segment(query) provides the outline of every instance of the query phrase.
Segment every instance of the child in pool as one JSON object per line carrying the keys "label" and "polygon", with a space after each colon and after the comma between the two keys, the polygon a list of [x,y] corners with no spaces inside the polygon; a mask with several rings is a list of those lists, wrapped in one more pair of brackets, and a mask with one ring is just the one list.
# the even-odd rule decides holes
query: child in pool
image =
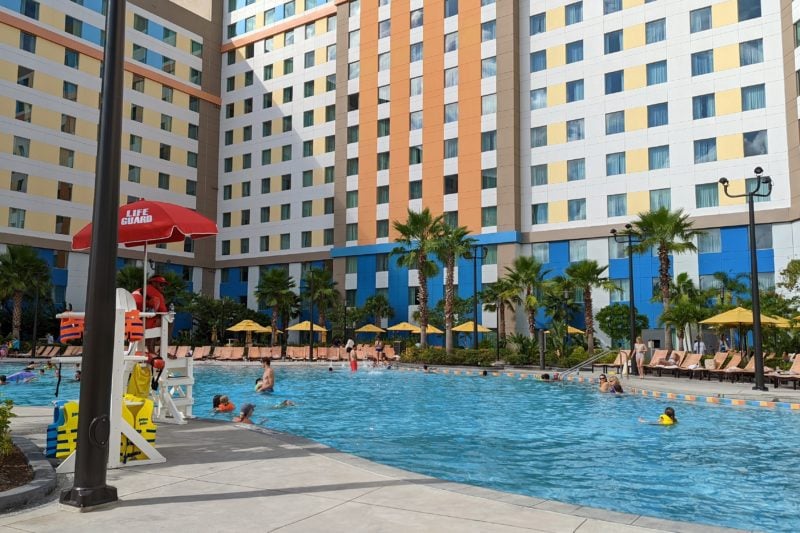
{"label": "child in pool", "polygon": [[664,413],[660,415],[656,422],[648,422],[643,418],[639,418],[639,421],[643,423],[648,423],[652,425],[661,425],[668,426],[676,424],[677,420],[674,409],[671,407],[666,407]]}
{"label": "child in pool", "polygon": [[218,399],[218,403],[214,407],[215,412],[230,412],[235,410],[235,406],[229,399],[227,395],[220,395]]}

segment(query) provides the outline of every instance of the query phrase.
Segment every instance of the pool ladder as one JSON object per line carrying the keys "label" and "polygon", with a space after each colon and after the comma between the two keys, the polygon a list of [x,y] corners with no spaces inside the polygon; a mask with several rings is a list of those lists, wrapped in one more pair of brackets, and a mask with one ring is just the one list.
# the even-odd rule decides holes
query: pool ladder
{"label": "pool ladder", "polygon": [[606,349],[598,353],[576,365],[566,370],[560,374],[561,379],[572,373],[578,374],[581,368],[583,368],[588,365],[590,365],[602,358],[614,352],[614,350]]}

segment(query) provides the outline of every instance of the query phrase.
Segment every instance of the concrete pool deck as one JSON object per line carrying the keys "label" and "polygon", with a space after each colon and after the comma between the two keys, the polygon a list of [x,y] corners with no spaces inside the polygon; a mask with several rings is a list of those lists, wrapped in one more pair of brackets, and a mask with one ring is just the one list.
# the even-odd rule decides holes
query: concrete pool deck
{"label": "concrete pool deck", "polygon": [[[0,516],[0,533],[51,531],[65,532],[150,530],[161,531],[230,531],[331,532],[341,531],[354,532],[498,532],[531,531],[593,533],[696,532],[729,532],[734,530],[610,511],[511,494],[440,480],[364,460],[299,437],[279,432],[221,422],[194,420],[183,426],[163,424],[158,427],[158,447],[168,460],[164,464],[125,468],[108,472],[109,484],[116,487],[121,501],[107,508],[83,513],[58,505],[56,494],[39,506]],[[43,407],[15,407],[16,418],[12,419],[13,432],[44,446],[46,425],[52,420],[52,409]],[[69,480],[62,480],[62,488],[72,485]]]}

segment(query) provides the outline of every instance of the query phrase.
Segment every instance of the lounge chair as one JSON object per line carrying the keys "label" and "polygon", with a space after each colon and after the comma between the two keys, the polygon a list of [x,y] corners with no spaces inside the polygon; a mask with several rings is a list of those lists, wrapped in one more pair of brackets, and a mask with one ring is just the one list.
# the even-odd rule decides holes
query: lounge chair
{"label": "lounge chair", "polygon": [[200,346],[195,348],[192,356],[194,361],[201,360],[209,356],[211,350],[211,346]]}
{"label": "lounge chair", "polygon": [[[731,382],[735,379],[739,380],[743,377],[755,377],[755,358],[753,355],[749,360],[745,367],[741,369],[737,368],[730,370]],[[773,372],[772,368],[765,365],[764,368],[765,376],[767,372],[768,373]]]}
{"label": "lounge chair", "polygon": [[738,366],[741,362],[742,356],[740,353],[733,353],[724,368],[721,368],[707,371],[709,381],[712,375],[719,376],[720,383],[724,377],[732,372],[737,372]]}
{"label": "lounge chair", "polygon": [[672,372],[675,377],[677,377],[682,373],[685,372],[692,376],[694,371],[702,368],[702,354],[688,353],[684,358],[680,366]]}
{"label": "lounge chair", "polygon": [[244,357],[245,347],[232,347],[229,356],[226,360],[237,361],[243,361]]}
{"label": "lounge chair", "polygon": [[176,353],[178,347],[175,345],[169,345],[167,351],[168,356],[174,356]]}
{"label": "lounge chair", "polygon": [[608,373],[608,368],[612,368],[616,369],[617,373],[620,373],[623,366],[630,353],[630,350],[620,350],[613,362],[595,362],[591,364],[591,372],[594,372],[595,367],[601,367],[603,373]]}
{"label": "lounge chair", "polygon": [[233,347],[223,346],[217,346],[214,352],[214,359],[219,360],[229,360],[231,356]]}
{"label": "lounge chair", "polygon": [[318,359],[327,359],[328,357],[328,347],[322,346],[318,346],[320,347],[316,347],[315,358]]}
{"label": "lounge chair", "polygon": [[653,354],[649,363],[643,365],[643,369],[645,374],[649,371],[647,370],[656,371],[661,367],[663,367],[667,359],[669,352],[668,350],[658,349]]}
{"label": "lounge chair", "polygon": [[658,373],[659,378],[665,372],[675,373],[680,368],[686,355],[686,351],[680,350],[673,350],[667,358],[657,365],[651,365],[653,371]]}
{"label": "lounge chair", "polygon": [[178,346],[174,354],[177,358],[181,358],[186,357],[190,349],[190,346],[180,345],[182,346]]}
{"label": "lounge chair", "polygon": [[716,352],[716,353],[713,359],[701,361],[701,367],[693,370],[690,374],[690,379],[699,374],[699,379],[703,379],[709,371],[720,369],[722,367],[729,356],[737,352]]}
{"label": "lounge chair", "polygon": [[773,380],[776,387],[779,387],[782,381],[793,382],[794,389],[797,389],[797,384],[800,379],[800,357],[794,357],[792,365],[789,370],[780,372],[774,371],[764,375]]}

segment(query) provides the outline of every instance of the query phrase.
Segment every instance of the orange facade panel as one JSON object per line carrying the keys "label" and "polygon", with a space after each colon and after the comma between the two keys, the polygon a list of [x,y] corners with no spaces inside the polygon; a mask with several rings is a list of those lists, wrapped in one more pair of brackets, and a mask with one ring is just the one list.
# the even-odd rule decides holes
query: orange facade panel
{"label": "orange facade panel", "polygon": [[392,27],[392,52],[390,72],[391,79],[390,92],[390,142],[389,199],[390,240],[398,237],[392,226],[393,221],[403,222],[407,219],[409,192],[408,180],[409,172],[409,75],[410,53],[409,16],[410,2],[406,0],[395,0],[391,5]]}
{"label": "orange facade panel", "polygon": [[359,244],[374,244],[376,237],[376,183],[377,165],[376,142],[377,133],[378,39],[378,2],[362,4],[360,18],[360,39],[359,112],[359,153],[358,194],[359,198],[358,215]]}
{"label": "orange facade panel", "polygon": [[429,207],[434,215],[441,214],[443,205],[443,185],[444,151],[443,133],[444,119],[444,7],[440,4],[433,9],[426,10],[424,31],[426,36],[423,46],[423,132],[422,195],[423,207]]}

